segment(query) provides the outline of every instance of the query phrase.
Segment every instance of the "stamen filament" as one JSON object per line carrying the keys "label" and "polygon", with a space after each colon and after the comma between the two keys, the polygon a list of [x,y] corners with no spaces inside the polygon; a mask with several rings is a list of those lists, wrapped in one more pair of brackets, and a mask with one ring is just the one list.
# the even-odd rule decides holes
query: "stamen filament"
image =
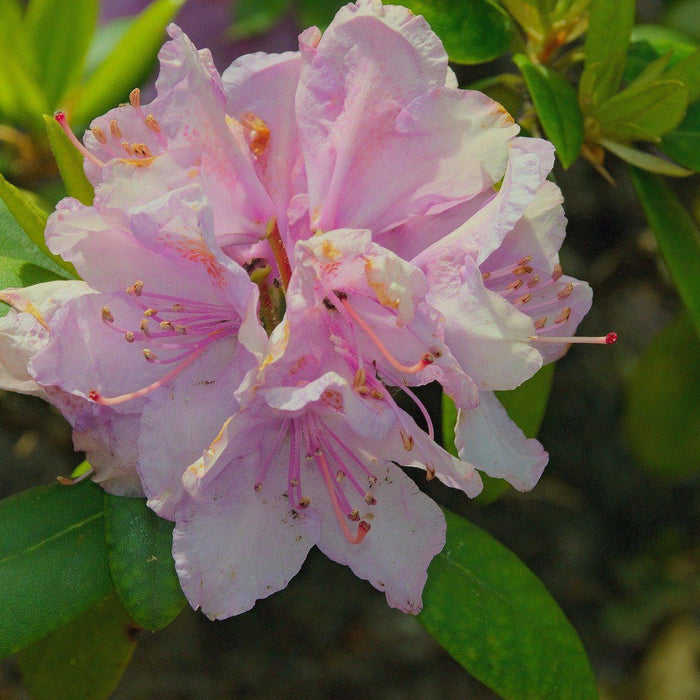
{"label": "stamen filament", "polygon": [[427,352],[416,364],[409,366],[402,364],[394,357],[367,323],[359,315],[349,303],[347,299],[338,297],[339,301],[346,309],[353,319],[367,334],[387,361],[397,370],[410,374],[414,374],[420,371],[430,364],[432,364],[432,356]]}
{"label": "stamen filament", "polygon": [[614,344],[617,340],[617,335],[614,331],[607,334],[608,335],[597,337],[560,337],[538,336],[530,336],[529,340],[533,342],[559,344],[563,343],[592,344],[605,344],[609,345]]}
{"label": "stamen filament", "polygon": [[323,474],[327,489],[330,498],[339,524],[348,542],[352,544],[358,544],[363,540],[370,528],[369,522],[361,521],[358,525],[357,532],[353,535],[347,524],[347,514],[343,513],[338,502],[336,491],[327,461],[322,451],[318,451],[315,456]]}
{"label": "stamen filament", "polygon": [[98,167],[103,168],[106,164],[89,151],[75,135],[67,122],[67,119],[65,113],[61,111],[54,112],[54,118],[58,123],[66,134],[71,142],[77,149],[81,153]]}
{"label": "stamen filament", "polygon": [[196,359],[202,354],[209,343],[196,350],[179,365],[155,382],[139,390],[125,394],[113,397],[104,397],[95,390],[90,391],[88,397],[96,403],[107,406],[120,404],[120,403],[142,397],[159,388],[171,380],[185,369]]}

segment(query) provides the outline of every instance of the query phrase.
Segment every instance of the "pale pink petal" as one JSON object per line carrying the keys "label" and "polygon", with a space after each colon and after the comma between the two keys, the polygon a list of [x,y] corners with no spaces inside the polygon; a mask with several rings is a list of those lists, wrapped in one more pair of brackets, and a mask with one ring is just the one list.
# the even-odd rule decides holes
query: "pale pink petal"
{"label": "pale pink petal", "polygon": [[[281,54],[257,53],[243,56],[235,60],[222,75],[222,81],[227,100],[227,113],[249,129],[248,139],[255,155],[254,164],[260,180],[274,202],[277,219],[282,237],[286,238],[287,212],[291,199],[295,194],[306,190],[304,167],[301,155],[294,111],[295,96],[302,63],[298,52],[289,52]],[[256,123],[255,118],[262,120],[262,124]]]}
{"label": "pale pink petal", "polygon": [[522,431],[508,416],[505,410],[495,396],[490,392],[482,392],[480,396],[481,402],[478,408],[460,411],[455,431],[455,442],[460,458],[470,462],[490,476],[505,479],[520,491],[527,491],[533,488],[539,479],[548,461],[548,455],[537,440],[526,438]]}
{"label": "pale pink petal", "polygon": [[480,271],[470,256],[447,250],[443,250],[425,265],[430,287],[428,301],[445,316],[445,340],[464,372],[470,376],[481,390],[512,389],[533,375],[542,364],[541,354],[530,344],[529,338],[535,335],[534,322],[499,294],[489,291],[484,285]]}
{"label": "pale pink petal", "polygon": [[270,469],[261,491],[254,488],[262,456],[260,447],[274,440],[274,434],[265,433],[261,425],[247,424],[247,441],[242,434],[236,453],[230,453],[231,460],[205,493],[200,493],[198,499],[186,499],[179,508],[173,538],[173,554],[183,590],[193,608],[200,608],[211,619],[221,619],[244,612],[252,607],[256,601],[284,588],[300,568],[310,548],[318,541],[320,534],[319,518],[312,510],[292,511],[286,497],[286,469]]}
{"label": "pale pink petal", "polygon": [[182,477],[187,467],[201,457],[202,453],[215,439],[227,419],[237,411],[238,405],[234,398],[234,392],[241,382],[242,375],[255,364],[251,355],[244,350],[240,344],[216,343],[196,362],[180,374],[166,391],[153,393],[143,407],[138,443],[138,469],[144,490],[149,498],[149,506],[163,517],[172,518],[183,493]]}
{"label": "pale pink petal", "polygon": [[27,365],[32,356],[45,346],[49,338],[49,332],[55,314],[68,300],[93,292],[83,281],[57,281],[39,284],[20,289],[7,289],[0,292],[0,301],[4,302],[12,307],[6,315],[0,318],[0,385],[4,389],[44,397],[43,389],[28,372]]}
{"label": "pale pink petal", "polygon": [[[378,2],[364,2],[342,8],[315,48],[307,48],[301,53],[308,65],[303,68],[297,98],[297,117],[307,165],[312,223],[324,230],[346,226],[357,227],[357,221],[337,215],[341,207],[349,212],[353,206],[362,205],[362,193],[369,191],[375,196],[388,182],[379,183],[370,171],[363,172],[362,182],[356,180],[359,172],[382,156],[383,142],[393,133],[397,114],[415,98],[434,87],[445,86],[447,71],[447,57],[441,43],[423,19],[398,6],[383,6]],[[360,226],[374,226],[374,222],[359,214]],[[347,193],[348,184],[354,181],[354,191]]]}
{"label": "pale pink petal", "polygon": [[370,523],[371,528],[360,544],[349,543],[339,527],[322,478],[318,472],[309,472],[305,482],[311,501],[310,509],[319,513],[322,525],[318,546],[330,559],[349,566],[357,576],[369,581],[378,590],[385,592],[388,604],[408,613],[417,614],[422,610],[422,592],[427,576],[427,568],[432,558],[442,550],[445,542],[445,521],[439,507],[429,498],[397,467],[388,460],[374,471],[379,481],[372,487],[372,494],[376,499],[376,505],[369,507],[365,503],[359,517]]}

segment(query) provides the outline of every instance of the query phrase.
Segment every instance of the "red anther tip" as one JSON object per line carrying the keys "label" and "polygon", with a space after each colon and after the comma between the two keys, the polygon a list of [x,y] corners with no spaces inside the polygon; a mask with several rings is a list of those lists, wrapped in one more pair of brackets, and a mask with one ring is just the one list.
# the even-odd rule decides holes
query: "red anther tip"
{"label": "red anther tip", "polygon": [[618,337],[617,333],[613,332],[611,332],[606,335],[605,339],[605,343],[608,344],[613,344],[617,341]]}
{"label": "red anther tip", "polygon": [[66,116],[64,112],[61,110],[57,110],[53,115],[55,120],[60,123],[64,122],[66,120]]}
{"label": "red anther tip", "polygon": [[101,398],[99,393],[98,391],[93,389],[89,391],[88,396],[89,399],[96,402]]}
{"label": "red anther tip", "polygon": [[371,525],[367,522],[363,520],[358,525],[358,534],[360,531],[365,534],[370,531],[371,527]]}

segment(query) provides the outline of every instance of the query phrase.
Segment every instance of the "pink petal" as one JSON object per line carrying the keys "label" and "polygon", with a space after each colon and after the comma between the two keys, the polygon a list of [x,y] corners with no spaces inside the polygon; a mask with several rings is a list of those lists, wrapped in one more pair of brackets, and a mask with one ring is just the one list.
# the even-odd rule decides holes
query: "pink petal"
{"label": "pink petal", "polygon": [[[447,74],[447,57],[440,42],[423,18],[397,6],[384,7],[378,2],[365,2],[342,8],[314,49],[306,49],[303,55],[308,64],[302,71],[297,99],[297,117],[307,165],[313,224],[324,230],[358,225],[378,228],[363,212],[353,219],[338,212],[351,212],[354,206],[363,205],[363,195],[370,191],[375,196],[388,182],[383,181],[379,190],[376,175],[386,175],[386,167],[374,173],[376,160],[384,157],[383,142],[393,134],[397,114],[415,98],[434,87],[444,86]],[[356,179],[361,170],[364,174],[360,182]]]}
{"label": "pink petal", "polygon": [[20,289],[7,289],[0,292],[0,300],[13,307],[5,316],[0,318],[0,385],[4,389],[33,395],[44,396],[43,388],[37,384],[28,371],[27,366],[32,356],[45,346],[49,338],[49,331],[55,314],[67,301],[92,291],[83,281],[59,281],[39,284]]}
{"label": "pink petal", "polygon": [[258,434],[259,439],[246,442],[205,493],[201,494],[198,500],[187,499],[178,510],[173,543],[173,554],[183,590],[192,606],[201,609],[210,619],[221,619],[244,612],[253,607],[255,602],[285,587],[301,566],[309,550],[319,539],[319,519],[313,511],[291,511],[286,496],[286,469],[270,469],[262,491],[256,491],[254,485],[261,458],[259,447],[275,437],[261,433],[259,427],[250,425],[249,435]]}
{"label": "pink petal", "polygon": [[417,614],[422,610],[421,594],[427,577],[427,567],[434,556],[442,550],[445,542],[445,521],[439,507],[429,498],[397,467],[389,461],[375,469],[378,480],[372,491],[378,503],[370,508],[365,505],[359,516],[371,524],[371,528],[360,544],[352,544],[345,539],[339,526],[322,478],[317,471],[309,471],[305,483],[311,499],[310,508],[319,513],[322,523],[321,535],[318,546],[330,559],[349,566],[357,576],[369,581],[375,588],[385,592],[388,604],[408,613]]}
{"label": "pink petal", "polygon": [[307,190],[294,112],[295,95],[302,63],[298,52],[288,52],[281,54],[270,54],[258,53],[246,55],[236,59],[222,75],[223,86],[227,99],[227,113],[242,123],[251,115],[261,118],[269,132],[264,140],[258,142],[256,150],[260,151],[255,160],[255,168],[262,183],[274,202],[278,223],[283,239],[286,235],[287,210],[293,194]]}
{"label": "pink petal", "polygon": [[479,270],[471,257],[444,249],[426,264],[426,272],[431,286],[427,300],[445,316],[445,340],[464,372],[474,380],[480,390],[512,389],[533,375],[542,364],[541,354],[530,345],[529,337],[536,335],[533,321],[501,296],[486,289]]}
{"label": "pink petal", "polygon": [[490,392],[481,392],[481,404],[475,409],[461,411],[455,429],[455,442],[460,458],[469,461],[479,469],[491,476],[505,479],[520,491],[527,491],[533,488],[539,479],[548,461],[548,455],[537,440],[526,438],[522,431],[508,416],[505,410],[495,396]]}

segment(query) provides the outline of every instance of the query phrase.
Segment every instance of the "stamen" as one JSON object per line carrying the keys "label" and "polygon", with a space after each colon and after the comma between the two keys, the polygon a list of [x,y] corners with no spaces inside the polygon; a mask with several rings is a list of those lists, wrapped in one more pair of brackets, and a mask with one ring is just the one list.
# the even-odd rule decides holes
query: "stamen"
{"label": "stamen", "polygon": [[144,396],[166,384],[186,368],[203,353],[207,346],[205,345],[192,353],[179,365],[155,382],[139,390],[118,396],[112,397],[104,397],[96,390],[91,390],[87,396],[96,403],[109,406],[118,404]]}
{"label": "stamen", "polygon": [[[290,427],[290,422],[287,420],[283,420],[279,430],[273,442],[272,447],[261,467],[258,473],[255,484],[255,490],[259,492],[262,490],[262,483],[272,460],[276,454],[281,444],[284,437],[287,433]],[[293,458],[293,452],[290,451],[290,460]],[[292,466],[290,461],[290,472],[293,472]],[[298,463],[298,449],[296,455]]]}
{"label": "stamen", "polygon": [[354,320],[367,334],[387,361],[397,370],[410,374],[414,374],[420,371],[433,362],[433,357],[428,353],[424,354],[420,361],[414,365],[408,366],[401,363],[394,357],[371,328],[359,315],[350,304],[346,298],[342,298],[338,296],[339,301],[345,308]]}
{"label": "stamen", "polygon": [[342,512],[339,505],[336,492],[325,456],[322,451],[318,451],[315,456],[323,474],[327,489],[330,498],[339,524],[344,535],[350,544],[359,544],[364,538],[370,529],[370,525],[365,521],[359,521],[357,532],[353,535],[348,526],[346,521],[348,516],[352,514],[352,510],[348,515]]}
{"label": "stamen", "polygon": [[65,113],[61,111],[54,112],[54,118],[58,123],[66,134],[73,145],[88,159],[100,168],[103,168],[105,164],[85,147],[77,138],[68,124]]}
{"label": "stamen", "polygon": [[598,337],[578,337],[574,336],[570,337],[531,336],[528,339],[533,342],[559,344],[564,343],[568,344],[572,343],[583,344],[603,344],[610,345],[615,343],[618,337],[615,332],[611,332],[606,335]]}
{"label": "stamen", "polygon": [[140,108],[140,88],[134,88],[129,95],[129,101],[132,107],[136,109]]}
{"label": "stamen", "polygon": [[115,118],[110,121],[110,131],[113,137],[117,140],[122,139],[122,133],[120,128]]}
{"label": "stamen", "polygon": [[101,128],[97,126],[93,126],[90,130],[97,141],[102,145],[106,145],[108,141],[106,136]]}

